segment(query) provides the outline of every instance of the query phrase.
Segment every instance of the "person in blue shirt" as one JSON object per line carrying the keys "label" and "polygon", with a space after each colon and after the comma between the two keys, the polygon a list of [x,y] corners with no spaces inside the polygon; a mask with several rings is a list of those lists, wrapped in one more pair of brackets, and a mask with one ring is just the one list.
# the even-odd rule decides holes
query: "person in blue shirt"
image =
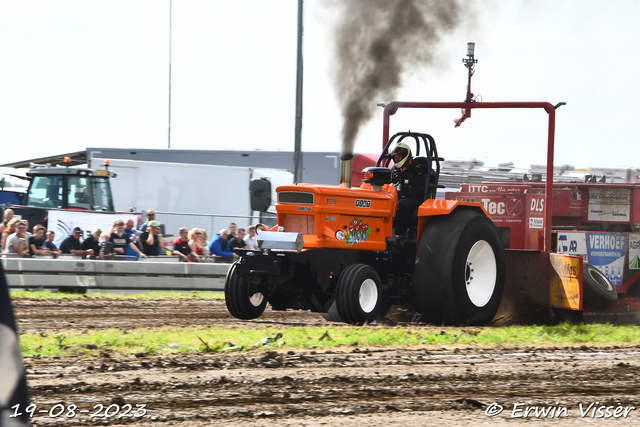
{"label": "person in blue shirt", "polygon": [[[134,227],[134,223],[133,219],[127,219],[123,232],[134,244],[134,245],[138,246],[138,231]],[[125,255],[130,256],[138,258],[138,255],[134,249],[127,245]]]}
{"label": "person in blue shirt", "polygon": [[227,261],[231,261],[236,258],[238,258],[238,255],[232,252],[229,247],[227,239],[228,235],[228,229],[221,229],[214,239],[209,243],[208,247],[212,256],[224,257]]}
{"label": "person in blue shirt", "polygon": [[47,253],[53,255],[54,257],[61,254],[61,252],[55,244],[54,242],[55,236],[55,232],[51,230],[50,230],[46,232],[46,239],[43,245],[43,248],[47,250]]}

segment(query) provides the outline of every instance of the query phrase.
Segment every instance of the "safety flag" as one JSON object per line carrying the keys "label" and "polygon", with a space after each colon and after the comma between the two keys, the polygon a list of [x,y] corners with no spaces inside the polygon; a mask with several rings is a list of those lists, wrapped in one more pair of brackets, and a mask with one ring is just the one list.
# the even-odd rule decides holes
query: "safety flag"
{"label": "safety flag", "polygon": [[[29,404],[25,370],[24,369],[13,310],[9,295],[8,286],[1,261],[0,264],[0,427],[23,427],[28,425],[28,415],[25,410]],[[20,412],[21,416],[14,416]]]}

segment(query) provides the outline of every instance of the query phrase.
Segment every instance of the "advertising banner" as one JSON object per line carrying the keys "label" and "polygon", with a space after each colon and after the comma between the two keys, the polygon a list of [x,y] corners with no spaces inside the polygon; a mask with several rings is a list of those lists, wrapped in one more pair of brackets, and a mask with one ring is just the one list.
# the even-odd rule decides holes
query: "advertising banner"
{"label": "advertising banner", "polygon": [[125,223],[130,218],[137,222],[137,216],[133,214],[120,213],[110,214],[75,212],[63,211],[49,211],[47,229],[55,232],[55,237],[54,242],[58,247],[63,239],[67,237],[75,227],[80,227],[83,231],[81,241],[89,237],[96,228],[100,228],[104,232],[110,231],[115,220],[122,219]]}
{"label": "advertising banner", "polygon": [[588,262],[600,270],[610,281],[614,285],[622,285],[625,258],[627,247],[627,234],[619,233],[587,233],[588,258]]}
{"label": "advertising banner", "polygon": [[587,247],[586,232],[558,232],[557,251],[558,253],[582,256],[585,262],[588,262],[587,257]]}
{"label": "advertising banner", "polygon": [[640,234],[629,234],[629,242],[628,246],[629,250],[629,269],[636,270],[640,270]]}
{"label": "advertising banner", "polygon": [[640,234],[613,233],[601,232],[558,232],[557,253],[582,256],[585,261],[597,268],[609,279],[612,284],[618,286],[623,285],[626,252],[629,247],[629,269],[634,264],[636,269],[640,269],[637,265],[640,260]]}
{"label": "advertising banner", "polygon": [[588,217],[588,221],[630,222],[630,190],[617,188],[605,188],[589,187]]}

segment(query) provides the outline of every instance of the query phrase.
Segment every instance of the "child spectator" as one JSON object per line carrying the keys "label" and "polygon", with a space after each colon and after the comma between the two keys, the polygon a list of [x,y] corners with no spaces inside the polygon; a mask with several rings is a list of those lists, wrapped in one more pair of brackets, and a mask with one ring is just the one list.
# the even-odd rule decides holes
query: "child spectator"
{"label": "child spectator", "polygon": [[100,236],[101,240],[100,245],[100,252],[102,257],[99,259],[104,259],[104,256],[113,257],[115,253],[114,251],[114,247],[112,242],[110,242],[110,234],[105,232],[103,232]]}
{"label": "child spectator", "polygon": [[46,240],[43,244],[43,248],[47,251],[48,254],[52,254],[55,258],[56,257],[62,253],[54,243],[55,236],[55,232],[51,230],[50,230],[46,232]]}

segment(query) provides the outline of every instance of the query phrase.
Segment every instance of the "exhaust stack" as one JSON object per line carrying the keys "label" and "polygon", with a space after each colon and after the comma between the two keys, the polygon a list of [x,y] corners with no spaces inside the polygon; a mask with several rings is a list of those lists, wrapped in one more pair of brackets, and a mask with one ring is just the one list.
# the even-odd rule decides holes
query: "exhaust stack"
{"label": "exhaust stack", "polygon": [[351,188],[352,177],[352,173],[353,153],[348,153],[341,156],[341,167],[340,184],[347,188]]}

